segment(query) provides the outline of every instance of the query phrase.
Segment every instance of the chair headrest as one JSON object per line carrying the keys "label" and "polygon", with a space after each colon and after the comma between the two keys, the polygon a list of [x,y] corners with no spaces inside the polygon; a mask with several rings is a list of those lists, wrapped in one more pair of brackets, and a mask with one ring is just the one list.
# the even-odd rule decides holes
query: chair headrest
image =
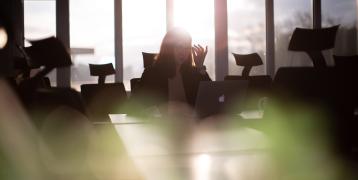
{"label": "chair headrest", "polygon": [[33,45],[32,46],[25,48],[25,52],[27,53],[30,58],[30,66],[34,68],[37,68],[41,66],[49,67],[50,68],[67,67],[72,65],[72,63],[70,55],[68,51],[62,43],[61,41],[54,37],[50,37],[48,38],[39,40],[31,41],[29,42]]}
{"label": "chair headrest", "polygon": [[236,64],[240,66],[258,66],[263,64],[263,62],[261,58],[257,53],[247,54],[246,55],[238,54],[233,53],[234,57],[236,61]]}
{"label": "chair headrest", "polygon": [[143,58],[143,62],[144,68],[148,68],[147,67],[152,65],[156,56],[157,56],[157,53],[152,53],[142,52]]}
{"label": "chair headrest", "polygon": [[296,28],[293,33],[288,49],[292,51],[320,51],[334,48],[336,36],[337,30],[338,32],[339,25],[335,26],[333,26],[328,28],[316,29],[310,29]]}
{"label": "chair headrest", "polygon": [[109,64],[89,64],[90,71],[90,75],[93,76],[105,76],[115,74],[115,70],[112,63],[107,63]]}

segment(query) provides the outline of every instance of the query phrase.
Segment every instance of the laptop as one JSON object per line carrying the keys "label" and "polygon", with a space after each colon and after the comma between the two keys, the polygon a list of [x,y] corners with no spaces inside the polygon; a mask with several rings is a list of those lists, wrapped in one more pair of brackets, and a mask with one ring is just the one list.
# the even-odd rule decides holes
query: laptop
{"label": "laptop", "polygon": [[243,109],[247,90],[248,86],[248,80],[228,80],[226,81],[204,81],[200,82],[198,90],[197,95],[195,106],[195,112],[197,118],[202,119],[211,116],[221,114],[232,115],[239,114]]}

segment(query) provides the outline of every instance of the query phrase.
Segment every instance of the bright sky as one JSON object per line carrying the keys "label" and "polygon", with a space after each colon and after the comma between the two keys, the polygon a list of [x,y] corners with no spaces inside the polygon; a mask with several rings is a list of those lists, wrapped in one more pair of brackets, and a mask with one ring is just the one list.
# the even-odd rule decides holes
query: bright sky
{"label": "bright sky", "polygon": [[185,28],[192,36],[194,41],[202,41],[206,39],[214,39],[214,0],[175,0],[174,3],[174,26]]}
{"label": "bright sky", "polygon": [[[111,42],[114,37],[114,25],[113,0],[70,0],[71,24],[71,44],[74,46],[82,46],[86,47],[99,46],[104,46],[103,51],[110,46],[114,46]],[[144,44],[152,42],[158,43],[157,38],[161,39],[165,30],[165,0],[123,0],[124,28],[124,38],[130,40],[127,45]],[[176,0],[174,6],[175,25],[185,27],[193,35],[194,39],[207,39],[214,34],[214,19],[213,15],[214,11],[214,0]],[[25,11],[26,37],[32,39],[41,38],[55,34],[55,1],[29,1],[25,0]],[[264,10],[264,0],[228,0],[228,8],[229,14],[233,14],[237,21],[234,25],[239,26],[248,22],[261,21]],[[290,14],[295,12],[290,7],[294,7],[297,12],[304,8],[308,12],[311,0],[276,0],[276,11],[280,14]],[[323,3],[323,14],[327,14],[334,9],[338,12],[344,12],[347,8],[351,8],[356,4],[355,0],[347,0],[343,1],[335,0],[325,0]],[[353,13],[345,13],[341,15],[344,20],[355,18],[348,15]],[[150,36],[144,32],[146,31],[150,32]],[[335,4],[333,7],[328,4]],[[234,34],[239,32],[230,32]],[[256,16],[253,14],[260,14]],[[100,38],[96,37],[103,36]]]}

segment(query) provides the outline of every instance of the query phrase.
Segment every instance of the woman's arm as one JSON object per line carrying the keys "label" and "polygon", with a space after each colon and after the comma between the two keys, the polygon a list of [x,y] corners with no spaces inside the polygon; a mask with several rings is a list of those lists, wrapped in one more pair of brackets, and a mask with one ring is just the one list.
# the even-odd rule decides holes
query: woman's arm
{"label": "woman's arm", "polygon": [[211,81],[211,79],[206,70],[206,66],[203,65],[203,66],[199,68],[195,68],[197,73],[199,74],[196,76],[200,77],[201,82],[202,81]]}
{"label": "woman's arm", "polygon": [[192,52],[195,64],[195,71],[200,74],[196,75],[196,76],[200,77],[199,80],[200,81],[211,80],[211,79],[206,71],[206,67],[204,64],[205,58],[207,54],[208,50],[208,46],[207,45],[204,49],[201,45],[197,44],[199,45],[194,45],[192,49]]}
{"label": "woman's arm", "polygon": [[204,65],[205,58],[207,54],[208,50],[208,46],[205,47],[205,50],[201,45],[197,44],[199,45],[194,45],[192,49],[193,59],[194,57],[195,66],[200,69],[201,69],[205,68],[205,71],[206,69]]}

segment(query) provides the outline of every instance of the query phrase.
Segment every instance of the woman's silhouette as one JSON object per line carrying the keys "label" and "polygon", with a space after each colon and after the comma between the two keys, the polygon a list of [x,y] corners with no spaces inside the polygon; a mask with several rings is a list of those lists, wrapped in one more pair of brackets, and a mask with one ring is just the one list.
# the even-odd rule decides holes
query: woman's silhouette
{"label": "woman's silhouette", "polygon": [[142,75],[140,86],[138,90],[138,94],[145,94],[150,106],[154,105],[159,106],[171,102],[186,104],[193,106],[195,104],[196,94],[200,81],[209,81],[211,80],[207,73],[204,65],[203,65],[207,52],[207,47],[204,48],[200,45],[196,45],[192,46],[192,39],[189,33],[182,29],[178,28],[171,29],[173,30],[168,31],[163,40],[161,45],[159,54],[155,58],[155,62],[150,66],[145,69]]}

